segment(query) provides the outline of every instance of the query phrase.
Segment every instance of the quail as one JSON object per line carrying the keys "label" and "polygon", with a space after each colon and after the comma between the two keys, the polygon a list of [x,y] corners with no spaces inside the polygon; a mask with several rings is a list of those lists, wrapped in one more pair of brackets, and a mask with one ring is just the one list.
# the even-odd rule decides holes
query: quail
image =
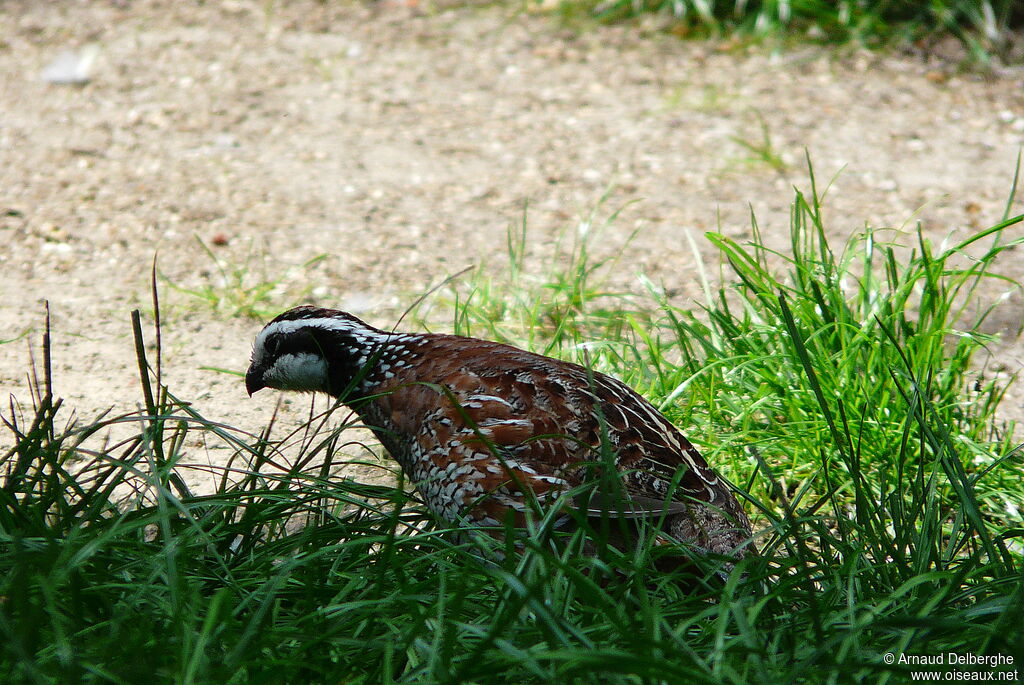
{"label": "quail", "polygon": [[326,393],[354,410],[398,463],[435,516],[455,525],[502,526],[510,519],[521,523],[531,506],[565,500],[561,494],[577,492],[601,464],[612,463],[619,486],[616,505],[608,506],[593,495],[579,506],[625,518],[647,517],[661,527],[662,533],[684,543],[692,551],[740,558],[753,552],[750,522],[727,483],[711,469],[697,449],[656,408],[624,383],[600,372],[495,342],[455,335],[387,332],[369,325],[347,312],[301,305],[277,316],[257,335],[245,381],[249,396],[263,388]]}

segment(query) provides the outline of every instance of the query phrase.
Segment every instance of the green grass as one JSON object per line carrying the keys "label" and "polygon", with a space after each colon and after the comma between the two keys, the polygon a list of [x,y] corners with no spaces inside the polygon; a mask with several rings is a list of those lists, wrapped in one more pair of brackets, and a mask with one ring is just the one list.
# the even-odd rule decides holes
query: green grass
{"label": "green grass", "polygon": [[[484,553],[485,542],[445,532],[399,487],[370,486],[330,477],[323,462],[365,457],[343,412],[328,413],[285,436],[270,422],[256,435],[202,416],[154,380],[139,344],[142,412],[63,425],[64,407],[48,393],[47,354],[29,406],[11,405],[3,414],[13,448],[0,459],[0,681],[33,683],[574,682],[759,683],[906,682],[909,668],[885,663],[883,654],[1001,654],[1024,658],[1024,583],[1021,548],[1024,462],[997,410],[1006,387],[974,372],[989,338],[978,327],[988,312],[980,284],[1018,287],[996,276],[999,258],[1020,242],[1021,216],[1009,217],[947,250],[937,250],[919,233],[888,242],[869,229],[836,250],[826,239],[826,219],[812,178],[809,190],[794,197],[789,251],[772,254],[754,225],[749,243],[708,234],[720,257],[721,277],[706,276],[705,301],[693,309],[673,301],[652,283],[642,296],[609,288],[611,262],[594,256],[603,221],[594,214],[535,269],[523,226],[510,232],[508,273],[478,273],[448,301],[456,330],[516,342],[616,373],[657,403],[743,491],[762,556],[745,560],[725,584],[657,572],[652,545],[585,558],[579,538],[554,542],[541,524],[522,549],[499,557]],[[212,496],[189,493],[184,475],[214,447],[232,455]],[[111,445],[102,436],[115,423],[127,437]]]}
{"label": "green grass", "polygon": [[763,165],[779,173],[786,171],[787,165],[771,138],[768,124],[759,112],[755,112],[760,129],[759,139],[749,139],[739,136],[731,136],[732,140],[742,148],[748,155],[740,161],[750,166]]}
{"label": "green grass", "polygon": [[603,21],[615,21],[649,15],[666,18],[670,31],[682,36],[784,37],[832,43],[857,43],[869,46],[919,44],[933,43],[945,36],[952,36],[961,41],[972,57],[982,62],[989,62],[994,57],[1010,58],[1020,41],[1018,32],[1024,24],[1024,7],[1016,0],[931,0],[924,2],[881,0],[767,0],[760,2],[741,0],[562,0],[557,6],[565,17],[592,16]]}
{"label": "green grass", "polygon": [[201,309],[207,309],[219,316],[242,317],[264,320],[278,313],[285,294],[301,299],[308,294],[309,288],[301,289],[289,286],[296,272],[301,272],[326,258],[325,254],[317,255],[297,267],[293,267],[274,275],[269,274],[266,264],[266,255],[251,249],[243,259],[235,262],[226,257],[218,255],[196,235],[196,242],[209,260],[212,268],[201,273],[202,281],[199,285],[191,287],[181,285],[161,274],[162,281],[176,292],[184,294],[189,302]]}

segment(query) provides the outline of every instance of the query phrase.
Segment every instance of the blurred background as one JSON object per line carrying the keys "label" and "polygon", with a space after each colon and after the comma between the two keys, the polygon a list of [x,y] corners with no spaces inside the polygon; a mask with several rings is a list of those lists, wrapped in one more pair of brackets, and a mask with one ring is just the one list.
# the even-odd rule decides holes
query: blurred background
{"label": "blurred background", "polygon": [[[266,318],[301,301],[344,308],[387,327],[426,289],[466,267],[499,272],[508,266],[508,227],[526,225],[526,270],[557,253],[558,237],[603,225],[589,248],[600,258],[619,257],[607,274],[610,289],[638,290],[640,273],[681,303],[698,293],[694,256],[712,259],[707,230],[741,240],[750,236],[753,211],[767,244],[781,249],[789,240],[788,215],[794,187],[807,190],[809,158],[825,198],[829,230],[840,241],[866,227],[911,231],[919,223],[935,240],[955,239],[998,220],[1005,210],[1024,133],[1024,83],[1017,3],[822,3],[795,10],[787,3],[608,3],[251,2],[242,0],[203,3],[147,1],[3,2],[0,16],[0,341],[39,331],[43,299],[51,301],[59,391],[86,412],[137,401],[127,311],[138,306],[151,312],[150,273],[155,259],[163,302],[165,367],[180,392],[236,421],[256,420],[267,408],[244,400],[242,383],[219,370],[243,370],[252,338]],[[20,341],[2,346],[0,383],[5,393],[25,387],[28,347]],[[1021,320],[1020,298],[992,321],[1010,331]],[[1020,365],[1016,346],[1000,363]]]}

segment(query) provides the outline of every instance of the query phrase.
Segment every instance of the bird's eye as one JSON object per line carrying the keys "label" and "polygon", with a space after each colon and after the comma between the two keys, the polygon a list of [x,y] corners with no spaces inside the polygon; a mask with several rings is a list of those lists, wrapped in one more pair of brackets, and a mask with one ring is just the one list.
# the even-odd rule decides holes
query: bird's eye
{"label": "bird's eye", "polygon": [[265,342],[264,347],[267,354],[272,356],[276,354],[278,350],[280,341],[278,336],[269,336]]}

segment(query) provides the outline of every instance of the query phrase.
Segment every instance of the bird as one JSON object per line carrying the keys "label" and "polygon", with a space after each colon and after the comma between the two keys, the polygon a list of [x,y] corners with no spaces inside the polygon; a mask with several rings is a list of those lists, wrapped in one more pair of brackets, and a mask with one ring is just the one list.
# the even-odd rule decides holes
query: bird
{"label": "bird", "polygon": [[[244,384],[249,396],[262,389],[326,393],[354,411],[411,480],[429,510],[442,521],[456,526],[497,527],[523,524],[535,506],[570,506],[586,516],[651,520],[661,534],[682,543],[690,555],[719,555],[736,560],[755,553],[750,522],[730,487],[680,431],[643,397],[620,380],[577,364],[548,357],[498,342],[447,334],[394,332],[375,328],[347,312],[303,304],[284,312],[266,324],[256,337]],[[587,490],[584,486],[593,480],[600,483]],[[609,487],[608,471],[615,476]]]}

